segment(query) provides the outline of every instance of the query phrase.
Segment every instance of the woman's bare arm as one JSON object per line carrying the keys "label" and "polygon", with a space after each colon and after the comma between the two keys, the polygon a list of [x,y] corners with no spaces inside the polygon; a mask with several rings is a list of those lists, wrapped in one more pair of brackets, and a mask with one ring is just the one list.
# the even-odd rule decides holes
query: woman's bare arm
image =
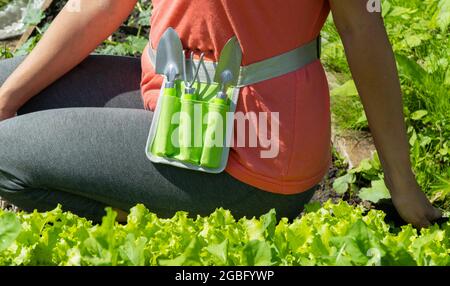
{"label": "woman's bare arm", "polygon": [[[89,55],[97,46],[118,28],[131,12],[138,0],[70,0],[53,22],[37,46],[0,88],[0,121],[13,116],[18,109],[28,100],[73,68]],[[76,7],[81,8],[77,12]]]}
{"label": "woman's bare arm", "polygon": [[421,190],[417,183],[411,168],[409,153],[409,148],[404,120],[401,88],[392,48],[388,39],[381,14],[369,12],[366,7],[368,0],[329,0],[335,22],[344,44],[349,64],[364,107],[379,156],[384,170],[386,183],[391,193],[393,203],[404,220],[418,227],[428,226],[431,222],[441,216],[440,212],[433,207]]}

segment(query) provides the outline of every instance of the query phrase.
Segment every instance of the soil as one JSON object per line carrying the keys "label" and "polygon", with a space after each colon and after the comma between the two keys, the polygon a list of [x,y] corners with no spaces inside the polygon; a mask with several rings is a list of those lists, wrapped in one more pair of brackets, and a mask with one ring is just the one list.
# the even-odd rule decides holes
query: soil
{"label": "soil", "polygon": [[19,40],[19,37],[15,37],[17,38],[12,38],[7,40],[1,41],[0,40],[0,45],[1,47],[5,47],[12,50],[15,48]]}
{"label": "soil", "polygon": [[349,165],[349,168],[357,167],[361,161],[367,158],[371,158],[376,151],[373,139],[370,133],[366,131],[347,130],[343,131],[335,131],[339,129],[333,126],[333,133],[332,138],[333,144],[339,154],[341,154]]}
{"label": "soil", "polygon": [[0,198],[0,209],[6,210],[17,211],[18,211],[18,208],[9,203],[5,201]]}
{"label": "soil", "polygon": [[[320,184],[318,189],[312,198],[310,202],[320,202],[321,204],[329,200],[333,202],[337,202],[342,199],[346,201],[352,205],[363,205],[367,209],[373,208],[372,204],[366,201],[362,201],[359,197],[350,195],[348,191],[344,196],[337,193],[333,190],[333,184],[334,180],[338,177],[338,173],[341,171],[336,165],[337,164],[332,164],[327,174]],[[335,162],[336,158],[333,158],[333,162]]]}

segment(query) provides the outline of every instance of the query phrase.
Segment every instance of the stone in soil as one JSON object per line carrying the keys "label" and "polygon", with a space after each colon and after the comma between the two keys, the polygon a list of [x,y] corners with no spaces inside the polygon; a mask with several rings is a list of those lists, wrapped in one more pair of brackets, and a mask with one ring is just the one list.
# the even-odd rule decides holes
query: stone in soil
{"label": "stone in soil", "polygon": [[7,49],[13,50],[15,49],[17,44],[19,40],[19,38],[17,37],[14,38],[2,41],[0,41],[0,49],[4,47],[9,48]]}
{"label": "stone in soil", "polygon": [[332,138],[333,144],[339,154],[341,154],[349,165],[349,169],[353,168],[358,166],[363,159],[371,158],[376,151],[374,144],[373,139],[370,133],[365,131],[346,130],[344,131],[336,131],[337,128],[333,128],[333,133]]}
{"label": "stone in soil", "polygon": [[0,209],[5,210],[19,211],[18,210],[18,208],[14,206],[6,201],[5,201],[0,198]]}

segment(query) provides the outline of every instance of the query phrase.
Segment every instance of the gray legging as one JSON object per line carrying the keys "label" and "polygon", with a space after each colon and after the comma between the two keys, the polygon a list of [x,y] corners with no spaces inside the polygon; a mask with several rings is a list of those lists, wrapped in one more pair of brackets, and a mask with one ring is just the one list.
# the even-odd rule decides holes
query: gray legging
{"label": "gray legging", "polygon": [[[219,207],[231,210],[235,217],[257,216],[275,208],[279,216],[295,218],[314,193],[315,188],[296,195],[281,195],[265,192],[234,179],[225,172],[218,174],[209,174],[153,163],[146,158],[144,149],[153,113],[144,109],[140,97],[139,85],[141,72],[139,59],[134,58],[92,55],[72,71],[35,97],[19,110],[18,117],[0,122],[0,197],[28,211],[36,209],[43,211],[54,208],[59,203],[67,210],[97,221],[104,215],[104,207],[109,206],[126,210],[140,202],[162,217],[169,217],[179,210],[188,211],[192,216],[209,214]],[[17,66],[23,58],[0,61],[0,86]]]}

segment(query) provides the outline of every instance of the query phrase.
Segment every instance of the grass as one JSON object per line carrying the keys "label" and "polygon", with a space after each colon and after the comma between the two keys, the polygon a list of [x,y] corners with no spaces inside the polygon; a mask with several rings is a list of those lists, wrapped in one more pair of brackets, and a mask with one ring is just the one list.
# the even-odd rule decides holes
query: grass
{"label": "grass", "polygon": [[[447,141],[450,136],[450,102],[449,98],[450,82],[450,0],[413,0],[409,1],[395,0],[383,0],[383,14],[386,26],[397,60],[404,99],[404,107],[408,129],[413,167],[421,186],[435,203],[449,210],[450,204],[450,153]],[[324,41],[323,58],[325,66],[330,72],[338,74],[341,86],[332,91],[332,106],[333,120],[340,129],[368,130],[368,124],[363,112],[362,105],[350,74],[349,68],[346,61],[343,46],[330,17],[327,22],[323,32]]]}
{"label": "grass", "polygon": [[[384,0],[384,17],[389,36],[396,54],[404,93],[405,109],[412,112],[418,110],[425,109],[431,112],[435,120],[439,120],[450,117],[449,108],[448,91],[450,87],[450,33],[448,27],[450,23],[450,0],[444,0],[414,0],[405,2],[400,0]],[[324,43],[323,54],[323,61],[328,71],[340,74],[341,84],[346,84],[351,78],[344,52],[343,45],[330,17],[323,30]],[[353,124],[349,123],[350,126],[359,126],[356,122],[360,117],[361,106],[352,108],[354,100],[344,100],[350,95],[356,95],[352,98],[357,99],[357,93],[355,89],[347,89],[346,92],[336,92],[333,107],[337,109],[336,116],[346,116],[339,110],[346,110],[348,106],[358,114],[352,117]]]}

